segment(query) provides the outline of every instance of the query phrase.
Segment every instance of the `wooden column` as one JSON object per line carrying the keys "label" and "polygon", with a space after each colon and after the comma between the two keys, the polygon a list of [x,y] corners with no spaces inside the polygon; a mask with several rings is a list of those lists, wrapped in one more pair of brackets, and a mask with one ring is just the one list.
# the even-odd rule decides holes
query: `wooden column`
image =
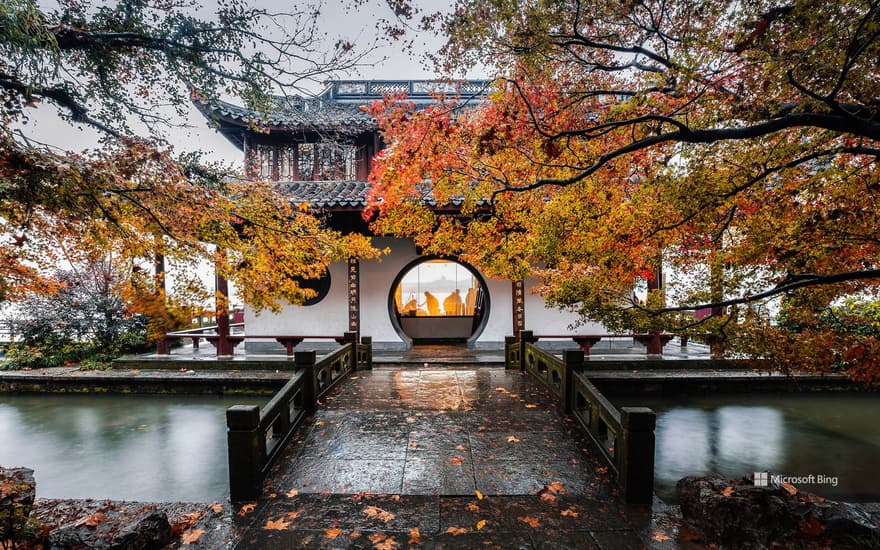
{"label": "wooden column", "polygon": [[512,281],[512,302],[513,324],[513,333],[518,334],[525,329],[524,289],[524,283],[521,279],[517,281]]}
{"label": "wooden column", "polygon": [[359,260],[356,258],[350,258],[348,264],[348,309],[349,331],[360,334],[360,296],[359,273]]}
{"label": "wooden column", "polygon": [[156,283],[156,293],[164,296],[166,289],[166,272],[164,255],[157,252],[154,256],[154,271]]}
{"label": "wooden column", "polygon": [[[649,304],[662,305],[666,302],[663,295],[662,264],[662,260],[658,257],[656,261],[656,266],[651,276],[647,279],[647,291],[646,302]],[[649,358],[657,358],[661,356],[663,347],[659,333],[654,332],[646,344],[646,353]],[[662,302],[658,304],[652,298],[658,294]]]}
{"label": "wooden column", "polygon": [[216,348],[218,357],[229,357],[233,355],[233,347],[229,339],[230,334],[228,281],[221,275],[215,264],[215,313],[217,325],[218,340]]}
{"label": "wooden column", "polygon": [[291,147],[291,158],[290,156],[291,168],[290,167],[291,176],[290,177],[291,181],[300,181],[299,170],[299,144],[294,143]]}
{"label": "wooden column", "polygon": [[[716,250],[716,256],[712,258],[710,266],[710,302],[715,303],[723,302],[724,297],[724,270],[723,266],[718,258],[721,252]],[[709,340],[711,357],[715,359],[722,359],[725,353],[725,342],[722,334],[713,334]],[[720,318],[724,313],[724,308],[717,306],[711,308],[711,317]]]}
{"label": "wooden column", "polygon": [[271,181],[275,182],[279,181],[280,177],[280,169],[279,171],[280,161],[279,157],[280,151],[280,146],[276,145],[270,149],[271,169]]}
{"label": "wooden column", "polygon": [[[155,252],[154,258],[155,295],[160,299],[164,308],[166,305],[165,301],[166,285],[165,262],[164,257],[161,253]],[[165,338],[164,334],[157,339],[157,354],[164,355],[170,354],[171,350],[171,342]],[[168,327],[164,326],[162,331],[167,331]]]}

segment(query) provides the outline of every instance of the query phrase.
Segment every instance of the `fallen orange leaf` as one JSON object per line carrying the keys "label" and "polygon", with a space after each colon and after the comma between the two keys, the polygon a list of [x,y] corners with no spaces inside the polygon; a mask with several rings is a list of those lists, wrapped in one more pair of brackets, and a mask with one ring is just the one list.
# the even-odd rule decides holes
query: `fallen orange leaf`
{"label": "fallen orange leaf", "polygon": [[474,503],[470,503],[467,508],[471,511],[477,511],[480,509],[478,505]]}
{"label": "fallen orange leaf", "polygon": [[465,534],[468,532],[468,529],[460,527],[449,527],[446,531],[446,533],[452,534],[454,536]]}
{"label": "fallen orange leaf", "polygon": [[367,506],[363,511],[368,517],[380,519],[382,521],[386,523],[390,521],[395,518],[395,515],[382,509],[375,506]]}
{"label": "fallen orange leaf", "polygon": [[256,504],[254,503],[249,503],[242,506],[238,514],[239,516],[243,516],[250,513],[254,511]]}
{"label": "fallen orange leaf", "polygon": [[287,496],[292,498],[297,496],[298,494],[298,490],[296,489],[292,489],[286,493],[286,497]]}
{"label": "fallen orange leaf", "polygon": [[330,529],[325,529],[324,532],[326,538],[329,539],[334,539],[338,537],[341,533],[341,530],[337,528],[334,528]]}
{"label": "fallen orange leaf", "polygon": [[181,537],[181,543],[185,545],[194,544],[198,543],[199,540],[204,531],[203,529],[194,529],[192,530],[188,530],[183,533]]}
{"label": "fallen orange leaf", "polygon": [[477,522],[476,527],[477,530],[481,530],[487,523],[487,521],[485,520],[481,520]]}
{"label": "fallen orange leaf", "polygon": [[464,461],[464,458],[459,456],[453,456],[450,460],[451,464],[459,466],[462,465]]}
{"label": "fallen orange leaf", "polygon": [[507,441],[509,442],[516,443],[520,442],[519,438],[518,438],[515,436],[511,435],[507,437]]}
{"label": "fallen orange leaf", "polygon": [[721,495],[728,497],[734,492],[734,490],[732,486],[727,486],[726,488],[721,491]]}
{"label": "fallen orange leaf", "polygon": [[660,531],[656,531],[651,537],[653,541],[659,542],[663,542],[669,540],[671,540],[671,537]]}
{"label": "fallen orange leaf", "polygon": [[540,524],[539,520],[527,516],[523,517],[518,517],[517,519],[529,525],[534,528],[539,526]]}
{"label": "fallen orange leaf", "polygon": [[559,481],[555,481],[550,483],[547,488],[554,493],[563,494],[566,492],[563,484]]}
{"label": "fallen orange leaf", "polygon": [[96,512],[86,518],[83,524],[92,527],[97,527],[97,525],[105,521],[109,518],[102,512]]}
{"label": "fallen orange leaf", "polygon": [[484,496],[479,490],[475,490],[475,493],[478,499],[478,500],[482,500],[484,497]]}
{"label": "fallen orange leaf", "polygon": [[383,542],[375,543],[374,548],[376,550],[391,550],[396,549],[398,545],[393,537],[388,537]]}
{"label": "fallen orange leaf", "polygon": [[579,513],[570,508],[567,509],[560,512],[562,516],[577,517],[579,516]]}
{"label": "fallen orange leaf", "polygon": [[795,486],[791,484],[786,482],[782,482],[780,485],[783,489],[791,495],[795,495],[798,491]]}
{"label": "fallen orange leaf", "polygon": [[265,523],[264,529],[271,530],[286,530],[290,523],[283,520],[283,518],[278,518],[280,519],[274,521],[272,520],[267,520],[266,525]]}
{"label": "fallen orange leaf", "polygon": [[285,516],[290,519],[295,519],[299,517],[302,513],[304,509],[298,509],[300,510],[288,512]]}
{"label": "fallen orange leaf", "polygon": [[538,406],[534,404],[527,404],[526,403],[525,408],[530,409],[535,408]]}
{"label": "fallen orange leaf", "polygon": [[411,528],[409,532],[410,536],[409,544],[414,545],[420,545],[424,543],[420,537],[420,531],[416,528]]}

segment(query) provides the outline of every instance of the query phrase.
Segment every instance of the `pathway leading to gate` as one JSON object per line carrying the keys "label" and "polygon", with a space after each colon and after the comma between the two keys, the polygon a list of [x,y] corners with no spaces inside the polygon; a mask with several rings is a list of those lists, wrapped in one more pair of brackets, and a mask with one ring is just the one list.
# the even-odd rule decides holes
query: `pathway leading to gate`
{"label": "pathway leading to gate", "polygon": [[289,445],[265,485],[262,500],[239,511],[238,549],[302,548],[592,548],[625,549],[652,545],[658,531],[649,511],[635,512],[620,505],[607,470],[594,458],[573,424],[563,421],[547,391],[523,374],[494,367],[428,368],[380,368],[356,373],[331,394]]}

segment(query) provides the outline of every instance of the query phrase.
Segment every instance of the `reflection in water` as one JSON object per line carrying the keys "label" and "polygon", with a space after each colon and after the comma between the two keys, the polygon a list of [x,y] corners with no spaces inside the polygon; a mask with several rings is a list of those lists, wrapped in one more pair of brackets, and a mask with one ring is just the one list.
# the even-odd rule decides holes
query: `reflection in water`
{"label": "reflection in water", "polygon": [[228,493],[225,409],[234,404],[263,404],[265,397],[157,396],[127,395],[0,395],[0,465],[29,467],[35,470],[38,496],[46,498],[102,498],[155,501],[207,501],[223,499]]}
{"label": "reflection in water", "polygon": [[880,479],[875,474],[880,448],[880,396],[868,394],[808,395],[758,395],[722,395],[705,397],[623,398],[615,400],[620,405],[645,405],[657,411],[655,470],[655,490],[662,499],[674,501],[675,483],[684,476],[717,474],[728,478],[739,478],[760,470],[788,476],[829,476],[837,478],[837,487],[829,483],[803,484],[799,488],[828,497],[851,500],[880,500]]}

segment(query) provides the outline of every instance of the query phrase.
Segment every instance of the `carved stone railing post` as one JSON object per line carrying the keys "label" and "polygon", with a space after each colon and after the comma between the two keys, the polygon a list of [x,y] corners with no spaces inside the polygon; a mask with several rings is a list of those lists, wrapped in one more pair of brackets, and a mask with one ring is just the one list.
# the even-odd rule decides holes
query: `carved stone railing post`
{"label": "carved stone railing post", "polygon": [[519,332],[520,353],[519,357],[520,361],[520,370],[524,373],[526,369],[527,345],[534,342],[533,332],[530,331],[523,330]]}
{"label": "carved stone railing post", "polygon": [[372,337],[366,336],[361,336],[361,348],[363,356],[361,364],[357,367],[369,370],[372,369]]}
{"label": "carved stone railing post", "polygon": [[572,413],[575,396],[574,392],[573,377],[574,372],[580,372],[584,365],[584,352],[580,349],[568,349],[563,351],[563,385],[561,395],[561,405],[566,415]]}
{"label": "carved stone railing post", "polygon": [[317,381],[315,375],[316,355],[316,351],[300,351],[294,353],[294,358],[295,370],[304,370],[303,397],[303,405],[306,412],[310,414],[316,410],[317,404]]}
{"label": "carved stone railing post", "polygon": [[226,412],[227,426],[228,459],[230,482],[230,497],[233,502],[256,499],[260,493],[262,478],[261,470],[266,458],[266,443],[260,432],[260,407],[253,405],[236,405],[228,408]]}
{"label": "carved stone railing post", "polygon": [[511,346],[517,343],[517,338],[514,336],[505,336],[504,345],[504,361],[506,370],[511,370],[520,367],[513,359],[512,354],[515,353],[510,350]]}
{"label": "carved stone railing post", "polygon": [[653,497],[654,465],[655,438],[654,431],[656,423],[656,415],[650,408],[642,407],[622,407],[620,411],[623,434],[620,443],[618,466],[619,466],[619,480],[624,492],[625,502],[629,504],[651,504]]}

